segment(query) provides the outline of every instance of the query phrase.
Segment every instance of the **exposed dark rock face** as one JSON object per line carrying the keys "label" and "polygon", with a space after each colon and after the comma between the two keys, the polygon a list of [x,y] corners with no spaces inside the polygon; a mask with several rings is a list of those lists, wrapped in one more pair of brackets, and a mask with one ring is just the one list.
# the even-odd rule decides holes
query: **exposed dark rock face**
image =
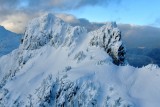
{"label": "exposed dark rock face", "polygon": [[[125,49],[121,41],[121,33],[117,27],[118,26],[114,23],[111,23],[111,24],[103,26],[100,30],[101,30],[101,32],[92,38],[92,39],[90,43],[93,46],[99,46],[103,48],[104,48],[105,51],[112,57],[113,61],[113,63],[117,65],[121,65],[125,64]],[[95,31],[94,33],[96,33]]]}

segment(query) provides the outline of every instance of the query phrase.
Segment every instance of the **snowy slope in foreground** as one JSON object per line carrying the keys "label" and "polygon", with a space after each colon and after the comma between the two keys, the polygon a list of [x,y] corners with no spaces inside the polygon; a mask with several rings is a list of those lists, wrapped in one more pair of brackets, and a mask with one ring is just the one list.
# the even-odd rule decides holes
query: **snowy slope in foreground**
{"label": "snowy slope in foreground", "polygon": [[125,51],[121,40],[121,36],[120,32],[114,23],[107,24],[96,31],[87,32],[85,28],[79,27],[73,27],[67,24],[52,14],[48,14],[31,21],[26,30],[23,40],[23,42],[18,49],[7,55],[0,58],[0,107],[26,107],[39,107],[43,106],[48,107],[95,107],[93,106],[102,107],[159,107],[160,103],[160,86],[158,85],[160,82],[160,68],[154,65],[149,65],[142,68],[135,68],[129,65],[121,66],[116,65],[125,65]]}
{"label": "snowy slope in foreground", "polygon": [[7,30],[2,26],[0,26],[0,56],[10,53],[11,51],[17,48],[18,48],[18,47],[20,43],[20,35],[14,33]]}

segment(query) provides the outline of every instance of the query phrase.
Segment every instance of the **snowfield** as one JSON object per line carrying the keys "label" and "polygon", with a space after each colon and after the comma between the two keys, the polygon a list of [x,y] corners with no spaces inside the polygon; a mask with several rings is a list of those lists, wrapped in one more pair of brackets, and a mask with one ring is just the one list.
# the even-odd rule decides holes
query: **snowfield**
{"label": "snowfield", "polygon": [[23,38],[22,43],[19,47],[11,53],[0,58],[0,107],[159,107],[160,103],[160,67],[151,64],[141,68],[136,68],[129,65],[125,59],[125,49],[121,40],[121,33],[115,23],[107,23],[102,27],[94,31],[88,32],[85,28],[77,26],[73,27],[53,15],[55,14],[47,14],[32,20],[28,25]]}

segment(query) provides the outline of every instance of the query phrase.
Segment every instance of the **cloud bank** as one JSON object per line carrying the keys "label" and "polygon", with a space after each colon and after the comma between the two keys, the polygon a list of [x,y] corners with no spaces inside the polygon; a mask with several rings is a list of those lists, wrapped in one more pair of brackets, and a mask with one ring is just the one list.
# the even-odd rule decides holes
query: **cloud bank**
{"label": "cloud bank", "polygon": [[22,9],[27,8],[35,10],[37,9],[46,10],[51,8],[64,9],[74,9],[86,6],[95,6],[97,5],[102,6],[106,6],[111,3],[119,3],[122,1],[120,0],[1,0],[0,3],[3,9],[4,8],[15,8],[16,6],[16,9]]}
{"label": "cloud bank", "polygon": [[140,26],[125,24],[119,24],[118,26],[122,32],[124,43],[126,44],[126,47],[131,48],[136,48],[140,47],[149,48],[160,48],[160,43],[159,45],[160,37],[160,28],[153,27],[149,26]]}
{"label": "cloud bank", "polygon": [[[23,32],[27,22],[34,17],[45,12],[52,12],[58,10],[58,11],[65,10],[73,10],[87,6],[102,6],[106,7],[107,6],[111,3],[120,3],[121,0],[0,0],[0,16],[1,14],[0,21],[0,25],[4,26],[8,29],[15,32],[20,33],[22,33]],[[59,14],[59,17],[63,17],[62,15],[60,16]],[[66,19],[69,20],[73,20],[71,19]],[[69,16],[68,18],[70,18]]]}

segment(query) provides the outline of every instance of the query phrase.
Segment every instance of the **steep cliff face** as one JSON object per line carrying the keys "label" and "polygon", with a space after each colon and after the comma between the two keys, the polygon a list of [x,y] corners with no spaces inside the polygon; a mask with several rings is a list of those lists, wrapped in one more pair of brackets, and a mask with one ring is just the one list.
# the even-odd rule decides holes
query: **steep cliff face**
{"label": "steep cliff face", "polygon": [[[28,106],[41,107],[66,107],[70,106],[79,107],[79,106],[86,107],[131,107],[135,106],[136,107],[150,105],[156,107],[156,104],[160,104],[158,100],[151,101],[155,98],[160,99],[159,92],[160,87],[158,85],[148,84],[142,85],[144,81],[157,83],[160,82],[160,78],[155,78],[155,73],[160,76],[159,68],[154,65],[149,65],[143,68],[138,69],[128,65],[122,66],[120,65],[125,65],[125,51],[121,39],[121,34],[115,23],[108,23],[99,29],[94,31],[88,32],[85,28],[77,26],[73,27],[51,14],[47,14],[31,21],[27,27],[20,47],[9,54],[0,58],[0,106],[5,107],[18,107],[16,106],[24,107]],[[150,92],[152,92],[152,96],[148,97]],[[146,80],[142,80],[142,77],[146,78]],[[144,86],[146,90],[142,92]],[[157,92],[153,90],[157,88]]]}
{"label": "steep cliff face", "polygon": [[96,31],[91,32],[94,36],[91,40],[90,44],[93,46],[95,45],[104,48],[105,51],[112,57],[113,61],[116,65],[119,65],[124,64],[125,60],[125,50],[121,40],[121,33],[119,29],[117,27],[116,23],[111,23],[106,25],[105,25]]}

